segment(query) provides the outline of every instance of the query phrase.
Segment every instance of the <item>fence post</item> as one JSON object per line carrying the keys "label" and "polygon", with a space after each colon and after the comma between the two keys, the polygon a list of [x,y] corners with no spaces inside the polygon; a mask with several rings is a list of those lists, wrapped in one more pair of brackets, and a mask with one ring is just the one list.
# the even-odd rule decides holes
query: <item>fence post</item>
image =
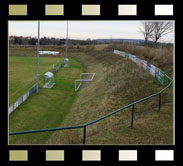
{"label": "fence post", "polygon": [[134,115],[134,103],[132,106],[132,111],[131,124],[131,128],[133,128]]}
{"label": "fence post", "polygon": [[83,144],[85,144],[86,140],[86,126],[84,126],[83,131]]}
{"label": "fence post", "polygon": [[157,111],[160,111],[161,103],[161,93],[159,93],[159,110]]}

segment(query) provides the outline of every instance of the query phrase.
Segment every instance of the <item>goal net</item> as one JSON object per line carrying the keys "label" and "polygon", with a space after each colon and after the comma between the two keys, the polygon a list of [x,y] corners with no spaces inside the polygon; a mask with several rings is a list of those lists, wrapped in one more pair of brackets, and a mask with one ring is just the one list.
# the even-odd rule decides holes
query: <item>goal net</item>
{"label": "goal net", "polygon": [[84,82],[89,82],[93,81],[95,74],[96,73],[80,73],[80,79],[79,80],[75,80],[75,91],[78,91],[81,86],[83,83]]}

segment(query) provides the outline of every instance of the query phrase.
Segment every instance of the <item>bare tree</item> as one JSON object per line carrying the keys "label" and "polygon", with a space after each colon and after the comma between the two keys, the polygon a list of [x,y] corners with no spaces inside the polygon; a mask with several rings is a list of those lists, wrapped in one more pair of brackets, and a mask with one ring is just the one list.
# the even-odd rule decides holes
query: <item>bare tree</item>
{"label": "bare tree", "polygon": [[170,22],[165,21],[162,21],[158,22],[153,22],[154,26],[153,36],[152,34],[151,38],[154,42],[155,44],[156,45],[159,39],[168,34],[172,32],[173,30],[173,22],[169,21]]}
{"label": "bare tree", "polygon": [[141,26],[140,31],[143,35],[145,40],[145,45],[147,45],[148,39],[152,38],[154,29],[154,22],[150,22],[144,21],[146,22],[141,22]]}

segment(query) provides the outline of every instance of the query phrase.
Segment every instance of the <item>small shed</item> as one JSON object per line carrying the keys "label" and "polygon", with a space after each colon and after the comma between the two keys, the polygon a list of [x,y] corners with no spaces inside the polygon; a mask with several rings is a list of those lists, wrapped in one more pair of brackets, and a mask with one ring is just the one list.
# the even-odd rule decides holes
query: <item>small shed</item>
{"label": "small shed", "polygon": [[53,87],[55,83],[54,82],[54,74],[51,72],[47,72],[43,75],[45,76],[44,81],[45,79],[45,86],[44,84],[43,88],[52,88]]}

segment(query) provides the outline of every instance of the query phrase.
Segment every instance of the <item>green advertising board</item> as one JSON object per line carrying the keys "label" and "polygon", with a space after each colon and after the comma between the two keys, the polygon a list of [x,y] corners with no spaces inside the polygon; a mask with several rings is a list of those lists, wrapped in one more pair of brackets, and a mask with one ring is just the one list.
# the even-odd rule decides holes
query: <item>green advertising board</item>
{"label": "green advertising board", "polygon": [[158,77],[158,81],[162,84],[160,85],[164,85],[164,81],[165,73],[161,70],[159,70]]}

